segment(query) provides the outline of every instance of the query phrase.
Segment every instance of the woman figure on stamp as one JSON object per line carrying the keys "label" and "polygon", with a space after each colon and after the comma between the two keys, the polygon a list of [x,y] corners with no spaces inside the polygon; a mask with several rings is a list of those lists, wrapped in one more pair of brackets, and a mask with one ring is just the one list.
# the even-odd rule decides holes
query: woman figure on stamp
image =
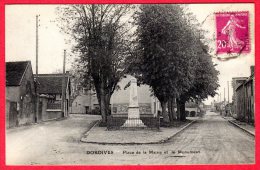
{"label": "woman figure on stamp", "polygon": [[242,48],[245,43],[238,38],[236,32],[236,27],[243,29],[247,28],[240,25],[239,24],[240,21],[232,14],[230,17],[229,21],[227,23],[224,27],[221,32],[223,33],[221,34],[225,34],[228,35],[229,42],[229,46],[231,49],[232,51],[235,48],[240,48],[238,47]]}

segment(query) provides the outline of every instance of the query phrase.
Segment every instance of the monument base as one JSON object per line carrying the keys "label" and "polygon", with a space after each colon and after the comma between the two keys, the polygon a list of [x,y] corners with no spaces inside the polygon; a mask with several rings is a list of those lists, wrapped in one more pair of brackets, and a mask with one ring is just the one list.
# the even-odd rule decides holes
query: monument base
{"label": "monument base", "polygon": [[125,123],[120,127],[132,127],[130,128],[135,127],[146,127],[142,121],[141,119],[137,118],[128,118]]}

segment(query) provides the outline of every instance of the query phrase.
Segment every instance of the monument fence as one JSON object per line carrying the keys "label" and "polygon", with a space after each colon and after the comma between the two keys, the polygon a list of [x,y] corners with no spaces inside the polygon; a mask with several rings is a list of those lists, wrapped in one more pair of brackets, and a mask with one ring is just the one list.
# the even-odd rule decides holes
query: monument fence
{"label": "monument fence", "polygon": [[[125,127],[122,127],[128,118],[129,117],[118,117],[108,116],[107,123],[107,129],[110,130],[114,130],[125,129]],[[146,127],[142,127],[142,129],[159,129],[160,127],[160,121],[159,117],[140,117],[140,118]],[[133,123],[133,129],[136,128],[134,127],[139,128],[138,125],[138,122],[139,118],[136,119],[136,122],[135,119],[136,118],[131,118],[133,119],[131,123]]]}

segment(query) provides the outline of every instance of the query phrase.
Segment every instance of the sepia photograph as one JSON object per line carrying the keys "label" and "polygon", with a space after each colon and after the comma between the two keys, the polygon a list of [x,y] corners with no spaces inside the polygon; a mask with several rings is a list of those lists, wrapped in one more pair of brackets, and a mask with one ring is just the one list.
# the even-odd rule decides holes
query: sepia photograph
{"label": "sepia photograph", "polygon": [[256,164],[255,151],[255,7],[254,3],[158,4],[11,4],[5,5],[5,142],[5,165],[159,165],[252,165]]}

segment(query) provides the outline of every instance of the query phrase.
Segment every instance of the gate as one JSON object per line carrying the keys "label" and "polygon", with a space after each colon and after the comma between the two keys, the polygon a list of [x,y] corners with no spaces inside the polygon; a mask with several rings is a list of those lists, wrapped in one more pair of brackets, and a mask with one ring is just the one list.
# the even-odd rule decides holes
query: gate
{"label": "gate", "polygon": [[9,115],[9,127],[13,127],[18,126],[18,118],[17,103],[15,102],[10,102]]}

